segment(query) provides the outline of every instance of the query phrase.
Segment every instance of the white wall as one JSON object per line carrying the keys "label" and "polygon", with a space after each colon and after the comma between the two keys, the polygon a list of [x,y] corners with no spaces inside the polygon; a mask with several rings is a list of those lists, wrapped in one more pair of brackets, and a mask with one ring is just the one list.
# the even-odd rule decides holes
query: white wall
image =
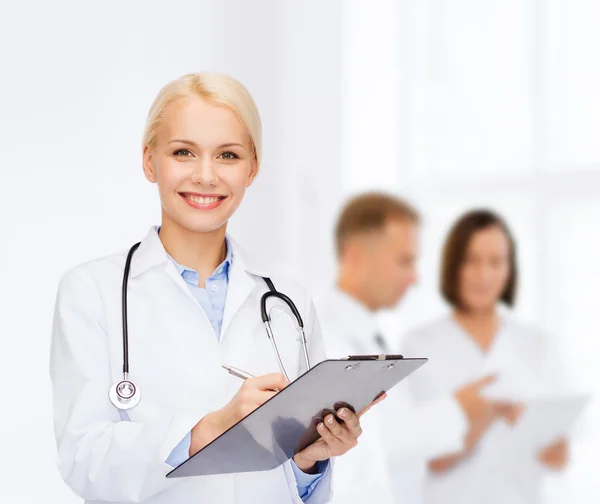
{"label": "white wall", "polygon": [[[186,72],[209,69],[231,73],[247,85],[261,109],[266,137],[263,170],[230,228],[244,245],[317,289],[332,280],[332,223],[345,196],[369,188],[383,188],[408,197],[424,212],[421,281],[398,310],[382,317],[389,332],[396,334],[445,310],[437,294],[438,251],[450,221],[473,204],[486,203],[506,214],[518,237],[523,278],[518,315],[547,329],[571,366],[573,383],[597,393],[600,376],[594,358],[599,353],[598,314],[600,194],[600,70],[597,0],[427,0],[307,0],[300,2],[265,0],[84,2],[61,0],[53,2],[6,0],[0,4],[0,208],[4,216],[0,279],[5,351],[0,352],[0,377],[4,386],[0,439],[5,454],[0,463],[0,502],[78,502],[59,479],[55,466],[48,365],[50,326],[55,292],[61,274],[75,263],[125,248],[143,236],[160,215],[155,189],[142,178],[139,146],[145,114],[160,85]],[[572,466],[560,482],[569,502],[597,502],[600,490],[594,470],[600,432],[596,427],[586,442],[575,447]],[[599,409],[596,402],[591,425],[599,425]]]}
{"label": "white wall", "polygon": [[[346,116],[350,118],[346,148],[353,151],[348,167],[344,184],[353,191],[374,185],[408,198],[423,212],[420,282],[396,310],[381,315],[382,322],[390,337],[401,337],[403,333],[448,311],[438,293],[441,246],[452,222],[463,212],[476,206],[491,207],[506,217],[517,238],[520,274],[516,316],[545,330],[550,343],[561,353],[571,387],[592,393],[594,400],[580,429],[587,436],[573,443],[568,471],[547,481],[545,503],[596,503],[600,497],[600,482],[594,470],[600,443],[600,370],[595,361],[599,351],[600,245],[597,231],[600,225],[600,35],[597,29],[600,19],[600,4],[595,0],[402,0],[377,0],[369,3],[358,0],[350,3],[354,12],[345,28],[350,37],[346,58],[351,61],[352,75],[344,84],[349,89]],[[375,96],[351,92],[360,84],[366,91],[370,83]],[[393,130],[398,132],[396,145],[388,137]],[[389,34],[394,32],[395,48],[390,48]],[[386,125],[385,135],[379,135],[377,125]],[[384,83],[398,80],[399,86],[390,88]],[[376,25],[373,16],[384,20]]]}
{"label": "white wall", "polygon": [[292,263],[307,268],[320,258],[319,248],[308,254],[300,254],[308,235],[312,240],[322,232],[309,223],[328,210],[331,200],[313,191],[315,177],[331,187],[340,169],[340,8],[338,2],[221,1],[139,1],[94,3],[62,0],[53,2],[1,2],[0,7],[0,46],[2,66],[0,85],[0,208],[4,216],[0,268],[4,351],[0,352],[0,375],[4,394],[0,430],[0,439],[4,454],[0,462],[0,502],[22,503],[41,502],[75,503],[79,501],[61,481],[56,470],[48,366],[51,317],[57,284],[64,270],[84,260],[123,249],[144,236],[149,226],[159,219],[159,206],[154,187],[143,179],[140,160],[140,142],[145,115],[160,85],[185,73],[200,70],[226,71],[245,83],[259,104],[264,124],[265,142],[262,172],[231,229],[247,247],[277,262],[291,252]]}

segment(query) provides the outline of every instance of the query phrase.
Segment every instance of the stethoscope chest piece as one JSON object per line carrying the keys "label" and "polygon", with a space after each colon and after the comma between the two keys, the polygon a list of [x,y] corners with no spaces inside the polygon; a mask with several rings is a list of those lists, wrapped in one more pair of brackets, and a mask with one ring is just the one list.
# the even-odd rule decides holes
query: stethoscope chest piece
{"label": "stethoscope chest piece", "polygon": [[136,385],[125,376],[123,379],[116,382],[110,387],[109,394],[109,398],[112,404],[119,409],[124,410],[131,409],[138,405],[141,399],[141,393],[140,389],[136,387]]}

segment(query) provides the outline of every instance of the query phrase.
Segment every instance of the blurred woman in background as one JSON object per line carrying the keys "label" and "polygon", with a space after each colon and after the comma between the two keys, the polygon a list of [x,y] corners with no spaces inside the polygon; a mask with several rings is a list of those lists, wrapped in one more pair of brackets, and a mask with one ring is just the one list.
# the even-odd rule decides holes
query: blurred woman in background
{"label": "blurred woman in background", "polygon": [[553,391],[556,369],[553,365],[546,338],[541,334],[517,322],[501,305],[512,307],[516,296],[518,275],[515,242],[503,219],[490,211],[478,210],[465,214],[452,227],[444,247],[441,280],[442,294],[453,310],[450,314],[408,335],[404,352],[409,355],[423,355],[430,358],[430,363],[408,380],[417,401],[426,401],[449,395],[465,384],[479,378],[493,377],[498,381],[490,386],[504,387],[502,401],[496,400],[484,389],[476,392],[484,420],[472,427],[466,436],[463,450],[430,461],[423,496],[426,504],[451,503],[532,504],[540,501],[540,483],[545,470],[563,468],[567,460],[567,445],[563,439],[532,454],[511,448],[511,427],[523,413],[525,398]]}

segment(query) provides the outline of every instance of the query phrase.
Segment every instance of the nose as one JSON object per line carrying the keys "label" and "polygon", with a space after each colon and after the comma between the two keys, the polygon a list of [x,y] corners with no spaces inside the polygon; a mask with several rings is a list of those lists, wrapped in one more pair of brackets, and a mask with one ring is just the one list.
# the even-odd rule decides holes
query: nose
{"label": "nose", "polygon": [[193,183],[205,186],[209,186],[213,187],[219,184],[219,179],[216,168],[213,164],[211,159],[201,158],[194,164],[192,173],[190,178]]}
{"label": "nose", "polygon": [[488,282],[494,278],[494,270],[493,266],[487,265],[482,265],[477,272],[479,281],[484,282]]}

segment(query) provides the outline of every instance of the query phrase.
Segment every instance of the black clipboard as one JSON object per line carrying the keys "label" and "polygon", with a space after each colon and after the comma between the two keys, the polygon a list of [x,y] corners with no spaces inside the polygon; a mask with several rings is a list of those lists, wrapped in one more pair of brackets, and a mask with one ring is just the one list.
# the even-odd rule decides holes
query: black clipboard
{"label": "black clipboard", "polygon": [[188,459],[167,474],[167,478],[174,478],[271,470],[278,467],[320,437],[315,426],[328,414],[344,406],[358,412],[427,362],[427,358],[404,358],[400,355],[359,355],[337,360],[324,360],[292,382],[285,388]]}

